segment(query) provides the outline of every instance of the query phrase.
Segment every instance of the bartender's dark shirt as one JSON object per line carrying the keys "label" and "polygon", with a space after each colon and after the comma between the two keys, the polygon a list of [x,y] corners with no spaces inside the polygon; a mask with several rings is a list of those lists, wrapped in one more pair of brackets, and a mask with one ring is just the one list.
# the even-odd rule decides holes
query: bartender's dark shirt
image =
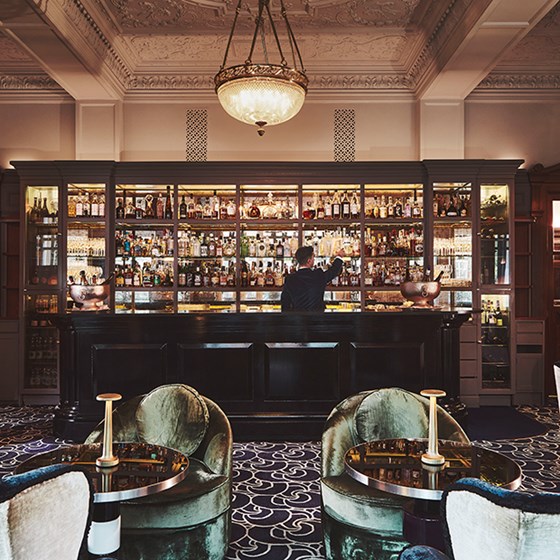
{"label": "bartender's dark shirt", "polygon": [[324,300],[324,292],[327,285],[332,279],[339,275],[342,269],[343,260],[337,257],[330,268],[325,271],[317,269],[302,268],[286,277],[281,297],[281,305],[282,311],[324,311],[325,307]]}

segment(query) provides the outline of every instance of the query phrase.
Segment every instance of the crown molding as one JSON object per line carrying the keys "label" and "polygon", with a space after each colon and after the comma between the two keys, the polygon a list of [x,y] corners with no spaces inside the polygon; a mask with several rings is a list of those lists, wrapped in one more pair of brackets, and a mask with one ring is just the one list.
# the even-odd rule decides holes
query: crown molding
{"label": "crown molding", "polygon": [[0,75],[0,92],[11,91],[30,91],[41,92],[50,91],[60,93],[66,93],[64,89],[55,81],[45,74],[21,74],[6,74]]}
{"label": "crown molding", "polygon": [[530,73],[493,73],[486,77],[477,87],[475,91],[488,90],[505,90],[509,91],[514,90],[533,90],[537,91],[548,90],[554,90],[558,91],[560,87],[560,74]]}

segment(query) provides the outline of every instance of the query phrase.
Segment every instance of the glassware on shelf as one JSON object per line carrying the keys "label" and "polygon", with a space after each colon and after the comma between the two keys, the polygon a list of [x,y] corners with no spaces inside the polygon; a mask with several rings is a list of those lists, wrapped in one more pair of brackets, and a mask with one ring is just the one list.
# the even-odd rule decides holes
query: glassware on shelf
{"label": "glassware on shelf", "polygon": [[287,186],[280,188],[272,188],[268,186],[252,185],[243,185],[241,191],[240,218],[246,220],[255,220],[259,219],[274,220],[290,219],[298,217],[297,192],[297,186]]}

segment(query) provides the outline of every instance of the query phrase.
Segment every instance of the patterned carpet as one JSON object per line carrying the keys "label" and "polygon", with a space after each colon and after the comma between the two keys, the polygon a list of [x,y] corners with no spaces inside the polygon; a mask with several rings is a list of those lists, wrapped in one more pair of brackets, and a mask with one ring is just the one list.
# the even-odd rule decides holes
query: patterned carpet
{"label": "patterned carpet", "polygon": [[[320,457],[319,443],[278,443],[252,442],[234,444],[234,480],[233,529],[231,545],[227,556],[227,560],[252,560],[260,557],[269,560],[319,560],[324,558],[320,519],[319,471]],[[531,492],[540,491],[560,492],[560,417],[556,408],[538,408],[525,406],[517,408],[520,412],[550,427],[544,434],[515,440],[477,441],[480,445],[504,453],[519,462],[524,474],[522,490]],[[19,462],[34,454],[56,448],[65,442],[52,436],[52,407],[0,407],[0,476],[11,472]]]}

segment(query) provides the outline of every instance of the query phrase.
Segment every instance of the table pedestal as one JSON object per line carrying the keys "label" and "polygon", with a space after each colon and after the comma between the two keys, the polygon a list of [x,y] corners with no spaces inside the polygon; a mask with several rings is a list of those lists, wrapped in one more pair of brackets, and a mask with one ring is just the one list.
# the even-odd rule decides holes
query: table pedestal
{"label": "table pedestal", "polygon": [[413,504],[405,506],[403,514],[403,534],[406,540],[414,545],[426,545],[431,546],[441,551],[445,551],[445,547],[443,535],[443,525],[440,516],[440,501],[415,500]]}
{"label": "table pedestal", "polygon": [[120,548],[121,525],[121,520],[119,502],[109,502],[107,503],[98,503],[94,504],[93,509],[92,521],[88,535],[88,551],[92,554],[97,556],[110,554],[116,551]]}

